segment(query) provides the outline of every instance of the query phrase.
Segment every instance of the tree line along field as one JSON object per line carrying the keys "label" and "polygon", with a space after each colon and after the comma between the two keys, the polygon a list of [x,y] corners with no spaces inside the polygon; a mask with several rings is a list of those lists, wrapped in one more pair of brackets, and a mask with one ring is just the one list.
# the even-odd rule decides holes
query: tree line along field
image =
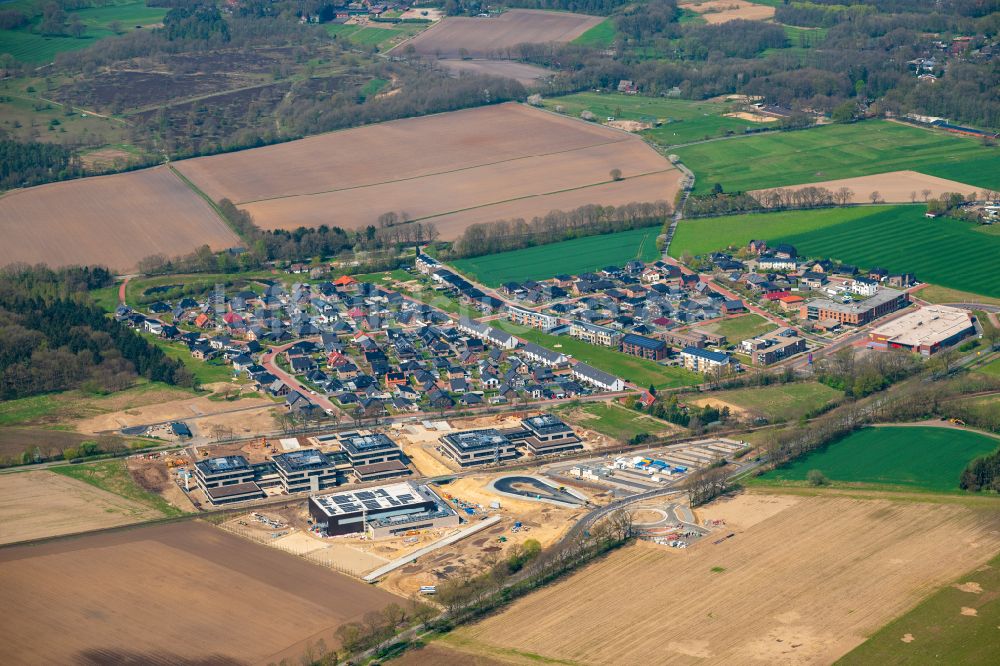
{"label": "tree line along field", "polygon": [[[148,7],[143,0],[121,0],[104,6],[65,10],[68,21],[79,20],[86,28],[82,37],[43,35],[37,32],[40,17],[25,27],[11,30],[0,30],[0,52],[11,54],[20,61],[32,63],[50,62],[59,52],[78,50],[89,47],[99,40],[118,34],[111,27],[115,22],[120,32],[124,33],[139,28],[153,26],[161,22],[167,11],[167,7]],[[20,9],[30,3],[8,2],[3,5],[4,9]]]}
{"label": "tree line along field", "polygon": [[603,123],[609,116],[618,120],[631,120],[636,121],[651,120],[662,121],[662,125],[639,132],[642,137],[658,145],[669,146],[689,143],[719,136],[726,132],[742,133],[747,127],[761,127],[757,123],[723,115],[735,109],[732,104],[721,102],[658,98],[618,93],[581,92],[574,94],[543,99],[543,103],[546,108],[554,110],[558,106],[562,106],[566,114],[578,117],[582,111],[590,111]]}
{"label": "tree line along field", "polygon": [[804,457],[767,473],[751,482],[755,484],[806,484],[808,472],[815,469],[820,471],[833,483],[874,485],[942,493],[959,492],[959,478],[969,461],[979,456],[991,453],[1000,447],[1000,439],[975,432],[948,427],[920,426],[893,427],[887,426],[865,428]]}
{"label": "tree line along field", "polygon": [[984,188],[1000,189],[1000,148],[983,146],[978,140],[887,121],[865,121],[860,123],[829,125],[796,131],[780,132],[715,141],[677,148],[676,153],[696,175],[695,193],[708,193],[717,182],[727,191],[746,191],[903,170],[911,170]]}
{"label": "tree line along field", "polygon": [[950,218],[927,219],[922,206],[864,206],[805,211],[789,211],[688,220],[681,221],[670,247],[670,254],[678,258],[686,252],[698,255],[732,246],[743,246],[753,238],[793,244],[802,257],[827,257],[863,267],[880,266],[890,271],[914,273],[920,281],[985,296],[1000,297],[1000,282],[996,278],[996,266],[1000,258],[1000,236],[983,231],[983,227]]}
{"label": "tree line along field", "polygon": [[645,262],[655,261],[659,255],[655,240],[663,229],[659,226],[601,235],[586,237],[539,246],[478,257],[455,260],[450,263],[457,269],[468,276],[490,287],[498,287],[508,281],[543,280],[559,274],[577,275],[611,265],[621,266],[628,261],[636,259]]}
{"label": "tree line along field", "polygon": [[797,497],[761,495],[755,492],[728,498],[697,510],[698,519],[726,519],[725,532],[736,536],[716,544],[714,534],[682,552],[645,542],[629,545],[548,586],[534,592],[481,621],[452,632],[439,643],[463,654],[519,663],[627,664],[754,663],[832,663],[887,623],[914,606],[929,589],[945,584],[986,561],[1000,548],[1000,513],[982,505],[942,504],[820,496]]}

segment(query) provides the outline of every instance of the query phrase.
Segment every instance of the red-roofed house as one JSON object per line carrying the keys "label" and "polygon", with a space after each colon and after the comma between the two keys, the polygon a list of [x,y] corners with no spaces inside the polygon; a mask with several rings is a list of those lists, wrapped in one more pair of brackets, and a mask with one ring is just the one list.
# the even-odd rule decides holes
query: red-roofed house
{"label": "red-roofed house", "polygon": [[357,280],[350,276],[345,275],[338,278],[332,283],[336,286],[351,286],[357,284]]}

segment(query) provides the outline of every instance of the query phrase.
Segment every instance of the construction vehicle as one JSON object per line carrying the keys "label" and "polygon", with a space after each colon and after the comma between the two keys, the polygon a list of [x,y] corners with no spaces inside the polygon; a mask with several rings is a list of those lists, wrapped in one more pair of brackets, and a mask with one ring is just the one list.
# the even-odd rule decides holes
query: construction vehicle
{"label": "construction vehicle", "polygon": [[963,420],[956,418],[950,418],[949,421],[951,424],[965,426],[966,424]]}

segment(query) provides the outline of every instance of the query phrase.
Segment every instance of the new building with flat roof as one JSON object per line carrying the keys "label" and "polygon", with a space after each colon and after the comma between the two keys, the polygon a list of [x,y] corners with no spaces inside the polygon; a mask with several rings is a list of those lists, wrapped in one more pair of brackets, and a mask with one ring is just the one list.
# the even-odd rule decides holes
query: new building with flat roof
{"label": "new building with flat roof", "polygon": [[508,318],[513,322],[522,325],[540,329],[544,331],[550,330],[560,325],[560,319],[556,316],[509,305],[507,309]]}
{"label": "new building with flat roof", "polygon": [[950,346],[976,332],[970,315],[967,311],[953,307],[936,305],[922,308],[869,331],[869,346],[876,349],[903,349],[929,356],[944,347]]}
{"label": "new building with flat roof", "polygon": [[733,369],[739,369],[739,362],[726,353],[713,351],[691,347],[686,347],[681,352],[681,357],[686,368],[692,371],[704,373],[719,367],[725,367]]}
{"label": "new building with flat roof", "polygon": [[439,438],[443,452],[463,467],[493,463],[514,459],[517,455],[515,444],[507,437],[496,429],[478,429],[448,434]]}
{"label": "new building with flat roof", "polygon": [[340,441],[341,449],[350,461],[355,479],[360,482],[388,479],[397,476],[402,476],[412,474],[402,460],[403,452],[393,440],[383,433],[354,432],[343,435]]}
{"label": "new building with flat roof", "polygon": [[908,302],[908,297],[906,293],[891,288],[881,288],[871,297],[859,302],[842,303],[826,299],[818,299],[807,302],[799,307],[800,318],[814,320],[830,320],[845,324],[860,326],[870,323],[883,316],[906,306]]}
{"label": "new building with flat roof", "polygon": [[195,477],[197,484],[213,504],[231,503],[263,498],[265,494],[255,482],[255,470],[242,455],[218,457],[195,462]]}
{"label": "new building with flat roof", "polygon": [[276,466],[283,487],[287,493],[304,492],[317,492],[324,489],[337,486],[342,479],[337,477],[343,473],[331,458],[317,449],[303,449],[275,455],[272,459]]}
{"label": "new building with flat roof", "polygon": [[365,489],[311,497],[309,501],[309,512],[316,525],[328,536],[367,532],[376,538],[395,536],[409,531],[432,528],[457,526],[460,520],[456,512],[428,486],[404,482]]}
{"label": "new building with flat roof", "polygon": [[806,350],[806,341],[798,335],[794,329],[786,328],[775,330],[755,338],[746,339],[741,342],[741,350],[749,355],[754,365],[769,365],[778,361]]}
{"label": "new building with flat roof", "polygon": [[583,444],[571,427],[555,416],[550,414],[542,414],[521,420],[525,435],[522,440],[529,451],[535,455],[545,455],[561,453],[583,449]]}

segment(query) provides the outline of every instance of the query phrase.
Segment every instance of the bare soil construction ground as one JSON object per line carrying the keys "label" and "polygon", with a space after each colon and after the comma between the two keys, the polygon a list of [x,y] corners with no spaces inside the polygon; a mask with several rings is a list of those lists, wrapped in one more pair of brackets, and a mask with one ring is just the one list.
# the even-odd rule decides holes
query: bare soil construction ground
{"label": "bare soil construction ground", "polygon": [[188,253],[207,243],[214,251],[240,245],[240,241],[207,204],[165,166],[135,172],[55,183],[8,193],[0,198],[0,234],[5,239],[0,245],[0,266],[13,262],[46,263],[50,266],[101,264],[122,271],[133,269],[139,260],[147,256],[160,253],[172,256]]}
{"label": "bare soil construction ground", "polygon": [[74,424],[79,432],[94,433],[117,430],[124,427],[152,424],[182,419],[191,426],[193,434],[210,435],[213,426],[231,427],[237,434],[253,434],[259,431],[272,431],[276,425],[269,411],[277,406],[273,401],[263,398],[243,398],[232,401],[216,401],[204,396],[197,396],[153,404],[103,414],[82,420]]}
{"label": "bare soil construction ground", "polygon": [[[928,198],[937,198],[944,192],[967,194],[981,191],[976,187],[955,181],[932,176],[909,170],[904,170],[873,175],[809,183],[808,186],[823,187],[835,192],[842,187],[846,187],[853,191],[854,195],[852,202],[863,204],[871,203],[870,196],[874,191],[882,195],[880,200],[886,203],[898,203],[925,202],[923,190],[929,190]],[[805,186],[791,186],[780,189],[795,190]],[[751,194],[765,193],[769,189],[751,191]]]}
{"label": "bare soil construction ground", "polygon": [[160,512],[143,504],[119,496],[77,480],[48,471],[33,471],[0,475],[0,544],[22,541],[134,523],[161,517]]}
{"label": "bare soil construction ground", "polygon": [[[913,605],[927,593],[990,559],[1000,547],[1000,516],[992,504],[929,503],[821,495],[771,499],[749,494],[698,510],[698,519],[726,519],[727,525],[684,551],[643,543],[628,546],[563,581],[532,594],[484,621],[457,631],[443,642],[459,650],[515,663],[531,655],[583,664],[685,663],[701,660],[714,663],[830,663],[863,641],[865,637]],[[731,532],[734,537],[714,543]]]}
{"label": "bare soil construction ground", "polygon": [[756,4],[742,0],[686,0],[677,5],[682,9],[686,9],[701,14],[707,23],[716,24],[736,20],[769,20],[775,15],[775,8],[771,6]]}
{"label": "bare soil construction ground", "polygon": [[514,79],[526,86],[532,86],[537,84],[539,80],[555,75],[554,71],[537,66],[510,60],[464,59],[443,59],[438,61],[439,65],[456,75],[466,72],[487,75],[500,76]]}
{"label": "bare soil construction ground", "polygon": [[[374,223],[385,212],[406,213],[410,219],[433,219],[443,240],[456,238],[471,222],[490,221],[509,216],[529,217],[592,203],[615,205],[635,201],[672,200],[680,173],[637,137],[512,103],[374,125],[243,152],[199,158],[178,163],[177,168],[215,200],[227,197],[252,213],[258,226],[269,229],[328,224],[357,229]],[[621,169],[625,180],[611,183],[610,170]]]}
{"label": "bare soil construction ground", "polygon": [[412,46],[418,54],[440,57],[484,57],[504,52],[519,44],[532,43],[569,42],[601,22],[604,18],[566,12],[552,12],[535,10],[513,9],[494,17],[447,17],[405,43],[406,47]]}
{"label": "bare soil construction ground", "polygon": [[777,122],[778,118],[774,116],[768,116],[763,114],[742,111],[723,114],[723,116],[737,118],[757,123],[766,123]]}
{"label": "bare soil construction ground", "polygon": [[201,522],[188,522],[68,539],[37,546],[14,547],[0,551],[0,597],[5,607],[19,610],[7,616],[0,630],[5,660],[10,663],[140,663],[144,664],[211,663],[217,664],[297,662],[307,646],[322,638],[329,647],[336,646],[335,629],[399,598],[295,557],[251,543]]}

